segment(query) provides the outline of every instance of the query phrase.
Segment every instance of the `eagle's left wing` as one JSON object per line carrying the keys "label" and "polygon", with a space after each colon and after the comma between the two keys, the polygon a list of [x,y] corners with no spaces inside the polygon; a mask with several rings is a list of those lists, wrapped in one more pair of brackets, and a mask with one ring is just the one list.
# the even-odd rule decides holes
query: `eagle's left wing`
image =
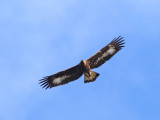
{"label": "eagle's left wing", "polygon": [[97,53],[87,60],[87,64],[88,62],[91,69],[96,68],[102,65],[103,64],[113,56],[120,50],[122,49],[123,46],[124,48],[123,44],[125,44],[124,39],[123,41],[123,37],[119,36],[118,38],[114,38],[108,45],[103,48]]}
{"label": "eagle's left wing", "polygon": [[40,80],[40,83],[42,87],[46,89],[54,87],[61,85],[66,84],[77,79],[81,77],[83,73],[83,69],[81,64],[79,64],[75,66],[66,70],[59,72],[50,76],[47,76]]}

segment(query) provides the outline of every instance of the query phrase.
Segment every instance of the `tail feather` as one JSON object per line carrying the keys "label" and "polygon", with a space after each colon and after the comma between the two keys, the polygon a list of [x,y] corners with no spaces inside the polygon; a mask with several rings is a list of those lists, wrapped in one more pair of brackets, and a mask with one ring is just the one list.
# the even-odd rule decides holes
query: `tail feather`
{"label": "tail feather", "polygon": [[95,72],[91,70],[90,71],[90,75],[84,73],[84,83],[94,82],[96,79],[100,74]]}

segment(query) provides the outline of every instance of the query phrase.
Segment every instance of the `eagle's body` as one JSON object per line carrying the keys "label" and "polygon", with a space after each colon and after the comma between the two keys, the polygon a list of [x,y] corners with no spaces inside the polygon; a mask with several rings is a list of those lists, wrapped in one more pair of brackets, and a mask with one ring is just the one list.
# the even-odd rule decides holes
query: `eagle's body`
{"label": "eagle's body", "polygon": [[113,56],[120,50],[121,50],[123,46],[124,48],[123,44],[125,44],[122,39],[124,38],[120,36],[118,38],[114,38],[108,45],[103,48],[97,53],[91,57],[87,60],[81,60],[81,62],[77,65],[73,67],[63,71],[57,73],[50,76],[47,76],[40,80],[40,83],[43,88],[50,88],[65,84],[72,81],[76,80],[82,76],[84,73],[84,83],[92,82],[96,80],[96,79],[100,74],[93,71],[91,70],[98,67],[105,63],[108,60]]}

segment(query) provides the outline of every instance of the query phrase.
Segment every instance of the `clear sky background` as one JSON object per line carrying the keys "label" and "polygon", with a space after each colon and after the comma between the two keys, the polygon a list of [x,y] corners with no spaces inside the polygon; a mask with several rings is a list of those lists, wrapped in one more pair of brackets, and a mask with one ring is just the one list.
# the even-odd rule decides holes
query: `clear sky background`
{"label": "clear sky background", "polygon": [[[160,0],[70,0],[0,0],[0,85],[0,120],[160,120],[160,45]],[[88,58],[97,52],[114,38],[120,35],[126,38],[126,47],[105,64],[94,71],[101,74],[95,82],[84,85],[84,78],[82,77],[76,81],[63,86],[56,87],[49,90],[42,89],[38,84],[38,80],[45,76],[50,75],[78,64],[80,60]]]}

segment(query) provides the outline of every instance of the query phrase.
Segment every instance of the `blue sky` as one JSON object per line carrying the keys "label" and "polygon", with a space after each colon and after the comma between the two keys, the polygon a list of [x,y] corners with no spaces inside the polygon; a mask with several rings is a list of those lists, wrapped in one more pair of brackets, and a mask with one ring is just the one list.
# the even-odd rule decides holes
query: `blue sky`
{"label": "blue sky", "polygon": [[[160,0],[101,0],[97,1],[91,0],[24,0],[0,0],[0,65],[1,67],[0,72],[1,76],[0,85],[0,120],[36,120],[34,119],[45,120],[91,120],[160,120],[160,79],[159,75],[160,63],[160,56],[159,52],[160,44]],[[111,41],[115,37],[120,35],[124,36],[126,40],[126,47],[105,64],[94,70],[102,75],[93,83],[85,84],[83,76],[78,80],[65,85],[48,90],[42,90],[37,81],[46,75],[50,75],[78,64],[80,60],[88,58],[97,52]]]}

